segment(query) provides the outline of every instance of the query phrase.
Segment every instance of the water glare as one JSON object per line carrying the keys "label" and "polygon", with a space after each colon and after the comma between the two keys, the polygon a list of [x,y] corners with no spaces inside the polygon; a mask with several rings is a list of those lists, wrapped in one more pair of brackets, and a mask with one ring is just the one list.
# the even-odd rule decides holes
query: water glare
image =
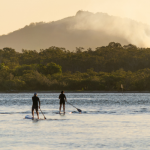
{"label": "water glare", "polygon": [[[1,149],[6,150],[10,149],[13,150],[19,149],[26,150],[34,149],[38,150],[57,149],[66,150],[75,149],[84,150],[103,149],[101,150],[131,149],[142,150],[150,148],[149,139],[150,141],[150,129],[149,131],[150,123],[150,94],[148,93],[100,93],[65,93],[69,102],[78,108],[82,110],[82,114],[79,114],[75,108],[66,103],[66,115],[59,115],[58,110],[59,106],[58,93],[39,93],[38,95],[41,100],[41,108],[47,119],[45,120],[38,120],[22,119],[27,115],[31,115],[31,108],[32,102],[31,98],[34,94],[30,93],[18,93],[8,94],[0,93],[0,139]],[[43,119],[43,116],[40,112],[40,118]]]}

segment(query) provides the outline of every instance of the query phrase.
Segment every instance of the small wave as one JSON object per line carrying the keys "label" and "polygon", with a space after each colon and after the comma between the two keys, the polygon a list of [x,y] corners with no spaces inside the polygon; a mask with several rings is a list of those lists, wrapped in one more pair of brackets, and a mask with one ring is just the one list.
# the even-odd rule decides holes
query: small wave
{"label": "small wave", "polygon": [[27,112],[0,112],[0,114],[10,114],[8,115],[17,114],[31,114],[31,112],[29,111],[25,111]]}
{"label": "small wave", "polygon": [[143,113],[150,112],[146,109],[148,108],[142,108],[139,110],[135,110],[132,112],[139,113]]}
{"label": "small wave", "polygon": [[[82,111],[82,114],[111,114],[118,113],[116,111]],[[71,112],[67,112],[64,114],[79,114],[81,113],[77,111],[73,111]],[[55,114],[61,114],[58,112],[51,112]],[[63,113],[62,112],[62,114],[63,114]]]}
{"label": "small wave", "polygon": [[[69,119],[46,119],[48,118],[44,119],[39,118],[41,119],[34,118],[36,119],[31,120],[33,119],[27,119],[25,120],[30,120],[35,122],[40,121],[58,121],[71,120]],[[23,119],[25,119],[24,117]]]}

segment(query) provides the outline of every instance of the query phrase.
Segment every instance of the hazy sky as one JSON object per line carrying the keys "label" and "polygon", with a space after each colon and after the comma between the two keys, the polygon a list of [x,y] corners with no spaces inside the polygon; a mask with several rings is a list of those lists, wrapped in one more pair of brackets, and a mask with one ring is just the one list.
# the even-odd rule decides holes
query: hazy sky
{"label": "hazy sky", "polygon": [[92,12],[96,13],[97,12],[102,12],[107,13],[111,15],[130,18],[144,23],[150,24],[150,16],[149,18],[150,10],[149,8],[150,4],[150,0],[0,0],[0,35],[8,33],[23,27],[33,22],[38,22],[42,21],[46,22],[58,20],[69,16],[74,16],[78,10],[83,10]]}

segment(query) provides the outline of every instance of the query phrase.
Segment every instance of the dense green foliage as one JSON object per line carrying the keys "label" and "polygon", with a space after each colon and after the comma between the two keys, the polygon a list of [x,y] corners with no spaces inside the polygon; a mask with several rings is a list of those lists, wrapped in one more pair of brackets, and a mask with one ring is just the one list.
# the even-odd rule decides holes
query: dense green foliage
{"label": "dense green foliage", "polygon": [[133,45],[122,46],[118,43],[111,42],[108,46],[104,47],[97,47],[94,51],[90,48],[85,51],[82,47],[76,48],[76,51],[72,52],[63,48],[51,47],[47,49],[43,49],[38,52],[34,50],[22,50],[22,53],[17,53],[14,49],[10,48],[4,48],[0,50],[0,90],[2,91],[9,90],[7,91],[20,90],[84,90],[103,90],[101,91],[121,90],[119,85],[123,84],[125,90],[140,90],[138,91],[146,90],[150,90],[150,52],[150,48],[138,48]]}

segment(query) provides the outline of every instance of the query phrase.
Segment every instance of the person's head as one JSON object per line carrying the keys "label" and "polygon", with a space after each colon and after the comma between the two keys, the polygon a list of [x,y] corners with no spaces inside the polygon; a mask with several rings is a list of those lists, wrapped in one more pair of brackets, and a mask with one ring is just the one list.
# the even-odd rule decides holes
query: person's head
{"label": "person's head", "polygon": [[34,93],[34,96],[37,96],[37,93]]}
{"label": "person's head", "polygon": [[65,91],[61,91],[61,94],[65,93],[63,92]]}

